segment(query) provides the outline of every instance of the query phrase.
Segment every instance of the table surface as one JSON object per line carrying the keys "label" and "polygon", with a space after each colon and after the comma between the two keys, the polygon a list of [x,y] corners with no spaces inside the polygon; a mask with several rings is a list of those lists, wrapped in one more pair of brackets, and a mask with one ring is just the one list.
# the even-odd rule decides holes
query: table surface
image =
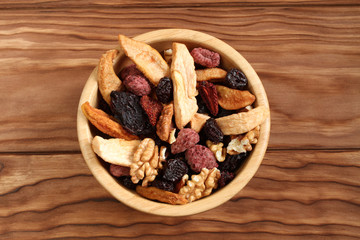
{"label": "table surface", "polygon": [[[0,4],[0,66],[1,76],[0,99],[1,104],[0,127],[0,239],[269,239],[360,239],[360,2],[356,0],[278,1],[269,0],[249,1],[227,1],[193,0],[184,2],[179,0],[157,1],[126,0],[122,1],[108,0],[65,1],[51,0],[2,0]],[[264,160],[254,177],[246,187],[228,202],[212,210],[192,216],[171,218],[149,215],[132,209],[115,200],[92,176],[82,157],[77,140],[76,125],[77,106],[83,86],[102,53],[116,46],[118,33],[132,37],[158,28],[188,28],[208,33],[230,44],[250,62],[262,80],[270,101],[272,125],[269,147]]]}

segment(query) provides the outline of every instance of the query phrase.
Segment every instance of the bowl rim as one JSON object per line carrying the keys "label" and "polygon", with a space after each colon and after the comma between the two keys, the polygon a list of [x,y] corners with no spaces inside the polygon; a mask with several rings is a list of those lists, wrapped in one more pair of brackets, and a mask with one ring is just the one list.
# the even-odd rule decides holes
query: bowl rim
{"label": "bowl rim", "polygon": [[[254,176],[262,161],[266,151],[270,135],[270,114],[265,122],[261,125],[260,136],[256,145],[245,163],[239,170],[235,178],[225,187],[206,197],[184,205],[172,205],[149,200],[140,196],[136,192],[127,189],[117,182],[103,166],[91,147],[92,136],[89,123],[85,116],[82,114],[81,105],[88,100],[92,106],[96,106],[98,100],[97,95],[98,91],[97,78],[97,67],[95,67],[85,84],[79,102],[77,114],[77,131],[80,148],[84,159],[90,170],[99,183],[114,197],[121,202],[130,207],[143,212],[163,216],[184,216],[191,215],[206,211],[216,207],[224,203],[229,200],[239,192],[250,180]],[[200,46],[219,52],[221,56],[225,58],[232,63],[228,65],[242,70],[248,78],[250,91],[256,96],[256,106],[264,105],[269,109],[269,104],[266,93],[261,81],[255,71],[243,56],[228,44],[208,34],[194,30],[184,29],[160,29],[141,34],[133,38],[133,39],[150,44],[163,41],[165,35],[168,39],[165,41],[178,42],[194,42]],[[115,61],[119,61],[119,56]],[[223,55],[224,51],[226,56]]]}

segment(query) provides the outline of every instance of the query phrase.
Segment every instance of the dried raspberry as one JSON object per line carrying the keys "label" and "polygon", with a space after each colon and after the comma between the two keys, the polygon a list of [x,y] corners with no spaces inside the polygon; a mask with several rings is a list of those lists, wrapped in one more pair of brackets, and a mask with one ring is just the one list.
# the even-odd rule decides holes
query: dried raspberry
{"label": "dried raspberry", "polygon": [[218,189],[222,188],[223,187],[229,183],[233,178],[234,180],[235,175],[234,173],[225,171],[222,171],[221,174],[221,176],[219,180],[218,181]]}
{"label": "dried raspberry", "polygon": [[191,52],[192,57],[194,58],[194,62],[209,68],[216,67],[220,64],[220,56],[218,53],[211,51],[207,49],[202,48],[198,47],[200,48],[194,48]]}
{"label": "dried raspberry", "polygon": [[112,176],[113,175],[114,177],[129,176],[130,174],[130,168],[128,167],[121,166],[119,165],[111,164],[109,170]]}
{"label": "dried raspberry", "polygon": [[155,179],[152,183],[152,187],[153,186],[160,189],[171,192],[174,192],[175,188],[175,186],[174,182],[169,181],[164,179],[157,179],[159,178]]}
{"label": "dried raspberry", "polygon": [[214,119],[213,118],[209,118],[205,123],[203,129],[202,129],[207,139],[215,143],[218,143],[223,141],[224,135]]}
{"label": "dried raspberry", "polygon": [[173,99],[173,85],[171,79],[167,77],[165,77],[160,79],[159,83],[156,88],[156,93],[157,97],[160,102],[165,104],[171,102]]}
{"label": "dried raspberry", "polygon": [[227,155],[227,156],[224,162],[220,163],[219,169],[222,171],[234,172],[238,169],[245,159],[246,157],[246,153],[239,153],[241,154],[233,155]]}
{"label": "dried raspberry", "polygon": [[186,163],[181,159],[177,158],[178,159],[171,159],[166,162],[163,174],[163,178],[169,181],[174,182],[179,181],[188,171],[188,167]]}
{"label": "dried raspberry", "polygon": [[149,97],[150,96],[144,95],[146,96],[142,96],[140,100],[140,103],[142,107],[148,116],[150,122],[154,127],[160,115],[163,108],[162,104],[156,100]]}
{"label": "dried raspberry", "polygon": [[123,83],[127,89],[129,91],[133,93],[138,96],[142,96],[150,94],[151,90],[151,87],[148,81],[145,77],[138,75],[128,75],[123,82]]}
{"label": "dried raspberry", "polygon": [[131,64],[133,65],[130,65],[126,67],[122,70],[121,70],[120,74],[120,78],[123,80],[125,80],[127,76],[132,75],[137,75],[144,76],[142,72],[139,70],[137,68],[135,64]]}
{"label": "dried raspberry", "polygon": [[112,91],[110,95],[111,97],[111,109],[114,114],[114,116],[121,124],[125,129],[132,133],[136,135],[143,135],[148,134],[154,131],[154,127],[150,124],[147,116],[141,106],[139,97],[131,93],[127,92],[122,92]]}
{"label": "dried raspberry", "polygon": [[247,85],[248,81],[244,73],[239,70],[234,68],[235,69],[231,69],[226,75],[225,80],[226,85],[230,88],[241,90],[243,90]]}
{"label": "dried raspberry", "polygon": [[200,138],[198,133],[193,130],[189,128],[184,128],[179,131],[179,132],[175,142],[171,145],[171,153],[174,154],[180,153],[192,147],[197,143],[199,142]]}
{"label": "dried raspberry", "polygon": [[208,148],[202,145],[195,145],[186,151],[185,156],[186,159],[192,170],[196,172],[200,172],[203,168],[211,169],[217,167],[218,167],[218,165],[216,161],[216,159],[212,151]]}
{"label": "dried raspberry", "polygon": [[216,116],[218,112],[218,97],[216,87],[211,83],[207,81],[202,81],[199,85],[198,89],[201,97],[205,103],[210,112],[213,116]]}

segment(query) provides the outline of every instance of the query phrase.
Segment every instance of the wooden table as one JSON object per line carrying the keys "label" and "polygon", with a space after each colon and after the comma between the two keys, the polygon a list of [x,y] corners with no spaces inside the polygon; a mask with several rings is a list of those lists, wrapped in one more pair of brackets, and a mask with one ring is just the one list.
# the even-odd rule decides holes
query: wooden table
{"label": "wooden table", "polygon": [[[34,0],[2,0],[0,4],[0,66],[1,76],[0,99],[0,239],[272,239],[360,239],[360,2],[355,0],[251,1],[219,1],[201,0],[183,1],[97,0],[78,1]],[[250,183],[230,201],[212,210],[192,216],[173,218],[148,215],[129,208],[116,200],[100,186],[91,174],[82,157],[77,140],[76,119],[78,101],[85,82],[103,52],[117,45],[117,34],[121,33],[131,37],[158,28],[188,28],[208,33],[233,46],[249,61],[258,73],[267,91],[271,107],[272,121],[271,140],[263,163]]]}

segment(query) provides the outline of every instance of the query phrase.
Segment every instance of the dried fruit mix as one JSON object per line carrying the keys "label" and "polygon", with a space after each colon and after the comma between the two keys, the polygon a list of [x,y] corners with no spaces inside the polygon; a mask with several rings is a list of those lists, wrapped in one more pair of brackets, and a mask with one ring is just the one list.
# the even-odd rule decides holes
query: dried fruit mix
{"label": "dried fruit mix", "polygon": [[224,187],[236,176],[236,172],[246,159],[248,152],[252,151],[252,145],[256,144],[260,134],[260,125],[269,116],[269,110],[264,107],[250,108],[256,99],[247,89],[247,78],[241,70],[235,68],[228,71],[221,68],[221,57],[219,53],[200,47],[195,48],[189,51],[186,45],[174,42],[171,49],[165,50],[166,62],[158,51],[145,43],[119,35],[120,47],[128,58],[120,73],[115,74],[112,64],[119,51],[111,50],[103,55],[99,63],[98,81],[100,93],[106,102],[101,105],[110,110],[108,113],[90,106],[88,102],[82,105],[83,113],[95,127],[105,134],[104,138],[99,136],[94,137],[92,147],[95,153],[104,161],[110,163],[109,171],[123,186],[136,192],[146,198],[171,204],[185,204],[207,196],[217,189]]}

